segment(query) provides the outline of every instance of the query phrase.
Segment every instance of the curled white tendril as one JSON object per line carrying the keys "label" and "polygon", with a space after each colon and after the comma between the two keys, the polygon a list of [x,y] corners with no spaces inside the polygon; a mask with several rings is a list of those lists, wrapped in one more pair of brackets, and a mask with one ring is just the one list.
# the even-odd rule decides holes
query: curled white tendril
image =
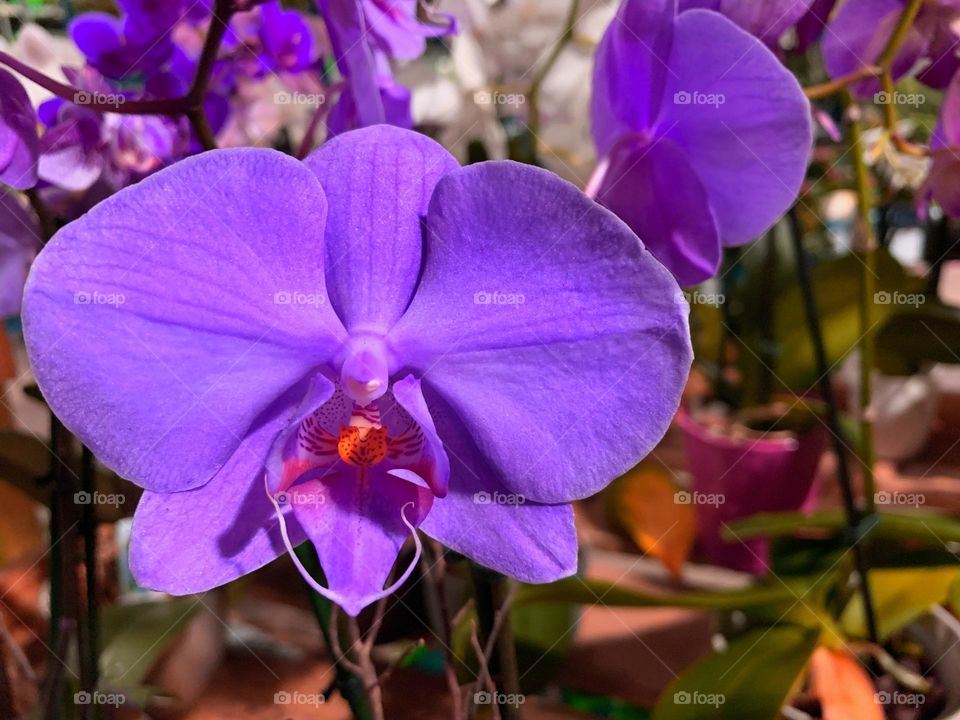
{"label": "curled white tendril", "polygon": [[401,509],[401,520],[410,531],[415,545],[415,556],[403,574],[390,586],[378,592],[363,597],[358,600],[348,600],[341,594],[324,587],[317,582],[303,565],[295,552],[289,537],[284,514],[275,496],[271,492],[266,473],[264,479],[265,489],[267,496],[274,508],[278,521],[283,542],[288,553],[295,566],[309,586],[319,594],[343,608],[359,606],[361,609],[374,602],[393,593],[400,588],[413,572],[422,554],[422,543],[415,528],[407,519],[405,513],[408,507],[414,506],[413,502],[406,503]]}

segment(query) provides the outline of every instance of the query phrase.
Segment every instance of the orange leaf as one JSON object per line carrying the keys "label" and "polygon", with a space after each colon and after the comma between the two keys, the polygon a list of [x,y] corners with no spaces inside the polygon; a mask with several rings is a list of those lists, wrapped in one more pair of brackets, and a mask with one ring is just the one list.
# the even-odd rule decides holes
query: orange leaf
{"label": "orange leaf", "polygon": [[663,468],[648,463],[642,463],[617,480],[613,487],[613,509],[618,519],[637,545],[649,555],[658,558],[675,577],[679,576],[692,548],[696,532],[696,515],[694,506],[676,501],[676,494],[682,490]]}
{"label": "orange leaf", "polygon": [[884,720],[884,711],[877,699],[877,691],[868,673],[858,659],[845,650],[818,647],[812,656],[810,674],[810,692],[820,700],[824,720]]}

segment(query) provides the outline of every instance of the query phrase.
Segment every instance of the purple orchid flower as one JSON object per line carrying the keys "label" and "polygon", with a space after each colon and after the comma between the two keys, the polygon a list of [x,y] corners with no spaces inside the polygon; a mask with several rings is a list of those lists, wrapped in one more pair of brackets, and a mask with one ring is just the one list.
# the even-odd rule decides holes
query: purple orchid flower
{"label": "purple orchid flower", "polygon": [[37,115],[24,88],[14,75],[0,68],[0,183],[18,189],[26,189],[34,186],[37,181],[37,162],[39,151],[39,143],[37,131]]}
{"label": "purple orchid flower", "polygon": [[41,246],[40,233],[34,216],[24,208],[15,195],[0,191],[0,319],[17,315],[20,311],[22,291],[29,266]]}
{"label": "purple orchid flower", "polygon": [[602,160],[587,192],[624,219],[682,285],[694,285],[716,274],[723,246],[744,245],[766,231],[798,196],[812,144],[810,106],[795,78],[762,43],[716,12],[692,9],[677,15],[676,0],[625,0],[601,41],[596,58],[591,114],[593,136]]}
{"label": "purple orchid flower", "polygon": [[326,23],[337,64],[348,85],[337,103],[345,106],[338,111],[333,111],[328,126],[334,134],[349,129],[387,122],[405,127],[412,125],[409,93],[394,83],[388,58],[409,59],[416,58],[425,50],[426,38],[456,32],[456,25],[451,19],[444,25],[424,25],[416,17],[417,0],[317,0],[317,6]]}
{"label": "purple orchid flower", "polygon": [[549,581],[575,572],[577,545],[570,501],[596,492],[647,453],[661,437],[676,410],[691,360],[686,308],[675,282],[622,222],[566,182],[541,169],[504,161],[460,167],[446,150],[426,137],[386,125],[343,134],[301,162],[266,148],[227,149],[194,156],[112,196],[56,235],[35,260],[24,296],[24,333],[36,379],[57,414],[108,466],[146,489],[134,519],[130,565],[141,584],[181,595],[228,583],[309,539],[318,552],[329,586],[312,585],[353,615],[397,586],[383,589],[404,541],[420,530],[477,562],[528,582]]}
{"label": "purple orchid flower", "polygon": [[960,73],[957,73],[948,87],[944,97],[939,121],[931,140],[932,160],[928,176],[918,195],[923,211],[931,198],[935,200],[947,214],[955,218],[960,218]]}
{"label": "purple orchid flower", "polygon": [[129,18],[121,19],[105,13],[89,12],[76,17],[68,27],[69,34],[90,65],[107,77],[115,79],[124,79],[143,73],[150,74],[167,65],[173,57],[177,49],[170,36],[170,26],[164,30],[138,20]]}
{"label": "purple orchid flower", "polygon": [[[830,32],[825,35],[823,46],[825,66],[831,77],[837,78],[856,71],[862,67],[876,62],[907,4],[905,0],[847,0],[841,6],[829,26]],[[960,67],[957,49],[960,43],[960,0],[932,0],[923,4],[894,59],[892,70],[894,80],[903,77],[923,60],[926,64],[917,76],[920,81],[933,88],[944,89]],[[861,97],[876,93],[880,87],[878,79],[869,78],[850,86]]]}
{"label": "purple orchid flower", "polygon": [[785,31],[797,24],[810,8],[815,0],[679,0],[679,12],[691,9],[704,9],[716,11],[724,15],[743,29],[755,36],[771,47],[777,47],[779,39]]}

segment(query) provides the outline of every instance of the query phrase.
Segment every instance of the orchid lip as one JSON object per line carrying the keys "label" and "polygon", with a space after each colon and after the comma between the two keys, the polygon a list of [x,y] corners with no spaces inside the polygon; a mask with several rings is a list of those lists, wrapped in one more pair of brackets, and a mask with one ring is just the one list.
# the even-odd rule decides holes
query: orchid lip
{"label": "orchid lip", "polygon": [[357,616],[362,609],[375,602],[394,593],[404,584],[418,564],[422,553],[422,542],[416,529],[407,517],[406,512],[414,503],[406,503],[400,510],[400,516],[403,523],[409,530],[415,546],[414,556],[405,570],[395,582],[380,591],[358,598],[345,595],[325,587],[316,581],[297,556],[289,537],[285,517],[277,496],[272,494],[265,474],[265,489],[268,499],[273,506],[277,518],[282,539],[287,552],[300,574],[312,589],[322,596],[342,607],[350,616]]}

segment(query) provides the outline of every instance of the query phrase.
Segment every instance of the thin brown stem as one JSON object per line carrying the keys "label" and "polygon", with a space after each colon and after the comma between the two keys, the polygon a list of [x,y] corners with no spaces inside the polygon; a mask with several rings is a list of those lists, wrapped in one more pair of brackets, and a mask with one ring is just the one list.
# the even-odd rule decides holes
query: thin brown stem
{"label": "thin brown stem", "polygon": [[529,104],[528,119],[528,127],[535,136],[539,133],[540,120],[539,105],[539,92],[549,73],[563,50],[573,38],[576,21],[579,13],[579,0],[571,0],[570,9],[565,21],[563,32],[554,45],[549,55],[534,75],[526,95]]}
{"label": "thin brown stem", "polygon": [[825,83],[811,86],[804,88],[804,92],[809,99],[821,99],[837,93],[847,88],[851,85],[865,79],[879,77],[883,70],[877,65],[862,66],[857,70]]}

